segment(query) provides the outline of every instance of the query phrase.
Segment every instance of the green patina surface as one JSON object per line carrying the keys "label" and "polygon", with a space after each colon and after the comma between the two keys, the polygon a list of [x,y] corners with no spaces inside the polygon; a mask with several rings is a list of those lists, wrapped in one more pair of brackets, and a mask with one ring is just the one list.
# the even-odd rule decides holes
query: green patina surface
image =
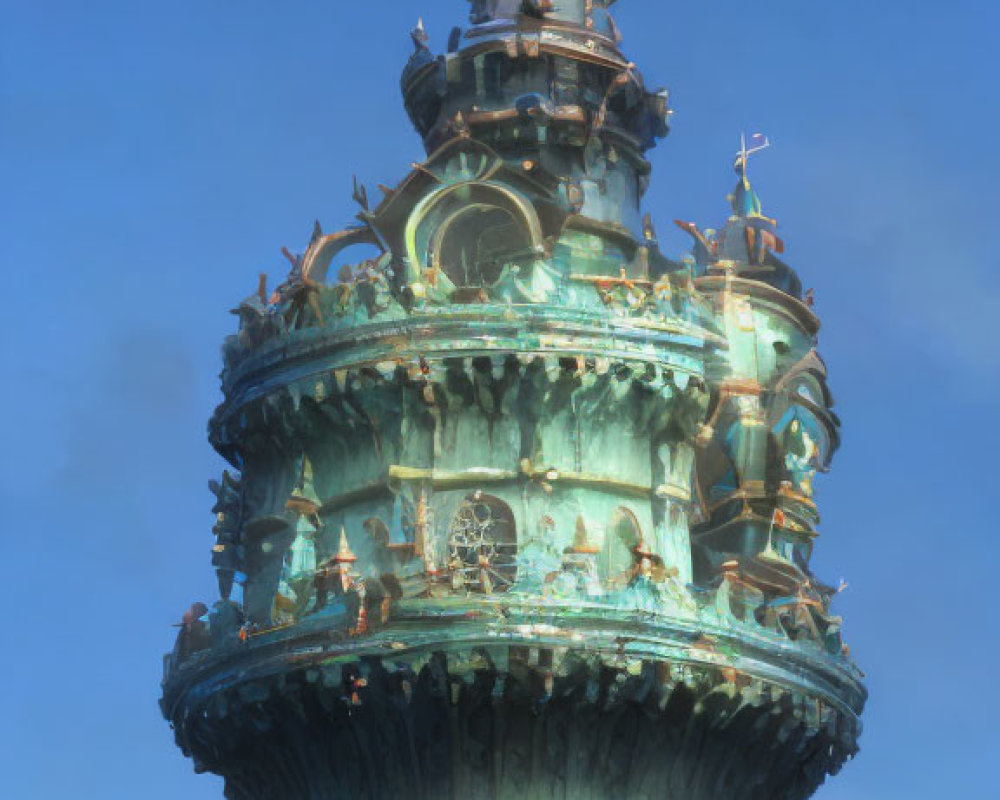
{"label": "green patina surface", "polygon": [[[456,691],[485,670],[515,682],[514,662],[534,676],[533,703],[543,705],[582,662],[619,674],[622,685],[649,674],[666,709],[677,688],[724,695],[756,708],[772,701],[829,750],[822,758],[793,748],[789,759],[802,761],[796,779],[742,775],[759,793],[716,795],[702,787],[664,796],[803,797],[854,752],[864,692],[829,604],[836,592],[809,569],[818,523],[813,478],[828,466],[840,439],[824,366],[815,349],[819,322],[747,177],[748,158],[765,144],[757,138],[742,144],[728,217],[717,231],[677,222],[693,237],[692,254],[676,261],[660,253],[652,220],[639,211],[650,169],[642,154],[669,129],[666,92],[650,92],[622,54],[605,2],[559,3],[473,3],[473,26],[445,56],[432,56],[420,25],[403,79],[405,104],[431,155],[375,206],[358,186],[358,225],[330,235],[318,228],[278,289],[261,288],[238,306],[239,332],[224,343],[223,401],[209,425],[212,443],[234,468],[211,486],[217,497],[214,558],[222,598],[212,607],[192,606],[166,667],[164,710],[200,766],[226,774],[232,796],[263,796],[238,777],[247,753],[224,757],[207,745],[235,704],[268,700],[287,675],[302,673],[309,685],[341,688],[345,704],[364,703],[368,684],[351,665],[390,662],[410,676],[429,675],[444,656]],[[200,713],[219,727],[195,732],[189,718]],[[452,766],[450,792],[465,773]],[[494,774],[491,796],[507,796]],[[342,796],[333,788],[309,796]]]}

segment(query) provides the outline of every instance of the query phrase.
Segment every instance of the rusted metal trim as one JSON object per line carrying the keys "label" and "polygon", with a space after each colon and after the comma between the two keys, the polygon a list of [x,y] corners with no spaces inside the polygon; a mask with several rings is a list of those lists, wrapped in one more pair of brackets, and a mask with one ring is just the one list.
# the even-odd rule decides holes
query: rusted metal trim
{"label": "rusted metal trim", "polygon": [[802,326],[809,335],[814,336],[819,332],[821,325],[819,317],[803,302],[788,294],[761,281],[731,276],[704,276],[694,280],[697,290],[710,294],[729,290],[772,303],[789,313],[792,318]]}

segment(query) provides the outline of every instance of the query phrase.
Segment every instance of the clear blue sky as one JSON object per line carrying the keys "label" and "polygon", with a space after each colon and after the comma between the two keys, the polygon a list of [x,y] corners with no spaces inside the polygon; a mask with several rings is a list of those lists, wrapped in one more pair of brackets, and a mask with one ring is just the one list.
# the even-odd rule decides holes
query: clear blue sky
{"label": "clear blue sky", "polygon": [[[0,264],[3,273],[0,474],[0,555],[8,608],[0,638],[0,798],[221,798],[221,781],[192,773],[157,710],[160,655],[172,646],[173,623],[192,600],[213,598],[208,480],[224,466],[205,441],[205,423],[218,399],[219,344],[236,322],[227,311],[255,288],[257,272],[285,273],[280,247],[303,248],[315,217],[329,230],[351,221],[350,177],[394,184],[423,153],[402,111],[396,80],[410,49],[407,33],[422,13],[437,49],[467,13],[463,0],[165,2],[36,0],[0,3]],[[1000,12],[993,0],[793,2],[623,0],[618,12],[627,50],[652,83],[672,89],[675,131],[652,155],[655,176],[647,201],[667,251],[678,255],[688,242],[669,222],[677,216],[711,226],[723,220],[739,132],[765,131],[775,146],[751,166],[766,212],[779,218],[789,260],[816,291],[822,345],[844,426],[844,447],[818,486],[823,522],[814,565],[827,580],[851,582],[838,607],[871,691],[860,757],[818,794],[819,800],[995,799],[1000,694],[993,685],[1000,635],[997,619],[997,486],[1000,288],[997,230]]]}

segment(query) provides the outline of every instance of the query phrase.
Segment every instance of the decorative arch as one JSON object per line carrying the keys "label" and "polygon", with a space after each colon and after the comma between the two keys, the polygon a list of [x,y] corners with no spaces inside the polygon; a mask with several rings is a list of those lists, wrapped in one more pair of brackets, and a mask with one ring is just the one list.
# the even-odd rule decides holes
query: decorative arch
{"label": "decorative arch", "polygon": [[449,565],[455,587],[474,592],[488,594],[506,592],[515,582],[517,575],[517,535],[515,518],[508,504],[496,497],[477,492],[466,497],[453,516],[448,538]]}
{"label": "decorative arch", "polygon": [[812,438],[820,444],[822,465],[828,466],[840,443],[839,420],[832,411],[833,399],[826,380],[826,366],[815,350],[811,350],[775,384],[773,392],[778,400],[771,404],[769,420],[772,431],[779,435],[793,417],[799,417],[817,428]]}
{"label": "decorative arch", "polygon": [[506,263],[529,261],[544,250],[544,238],[540,221],[534,207],[523,195],[504,185],[485,181],[468,180],[445,186],[424,198],[414,209],[407,222],[405,236],[407,254],[412,269],[411,280],[419,280],[427,269],[447,278],[455,287],[484,288],[495,283]]}
{"label": "decorative arch", "polygon": [[833,399],[826,381],[827,373],[826,366],[816,351],[812,349],[796,363],[790,367],[775,385],[774,389],[776,393],[786,392],[795,388],[794,384],[800,384],[804,382],[815,390],[819,396],[812,399],[815,405],[827,408],[833,406]]}
{"label": "decorative arch", "polygon": [[373,231],[369,226],[359,226],[345,229],[332,234],[322,236],[312,243],[303,258],[302,269],[303,280],[308,284],[325,285],[329,268],[334,258],[343,251],[356,245],[374,245],[384,252],[384,248]]}

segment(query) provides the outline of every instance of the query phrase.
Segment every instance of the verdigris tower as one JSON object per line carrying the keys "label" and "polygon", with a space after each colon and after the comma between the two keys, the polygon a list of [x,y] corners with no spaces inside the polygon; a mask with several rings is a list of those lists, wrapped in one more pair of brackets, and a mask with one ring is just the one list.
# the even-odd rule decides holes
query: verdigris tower
{"label": "verdigris tower", "polygon": [[406,108],[430,155],[375,204],[357,184],[358,223],[330,235],[317,228],[285,281],[269,294],[265,283],[239,306],[240,331],[224,343],[223,402],[210,422],[210,440],[235,470],[213,484],[219,602],[191,606],[166,666],[162,709],[198,769],[223,775],[232,800],[275,798],[633,798],[783,800],[804,798],[854,754],[865,693],[828,607],[834,593],[808,567],[818,518],[813,500],[813,475],[827,466],[839,440],[823,363],[814,350],[819,322],[747,177],[748,159],[765,144],[756,136],[740,148],[730,216],[718,232],[679,222],[694,240],[692,255],[678,262],[661,255],[652,221],[639,210],[651,169],[644,155],[668,130],[668,94],[650,90],[621,52],[609,0],[474,0],[470,28],[452,33],[446,55],[434,56],[421,23],[401,82]]}

